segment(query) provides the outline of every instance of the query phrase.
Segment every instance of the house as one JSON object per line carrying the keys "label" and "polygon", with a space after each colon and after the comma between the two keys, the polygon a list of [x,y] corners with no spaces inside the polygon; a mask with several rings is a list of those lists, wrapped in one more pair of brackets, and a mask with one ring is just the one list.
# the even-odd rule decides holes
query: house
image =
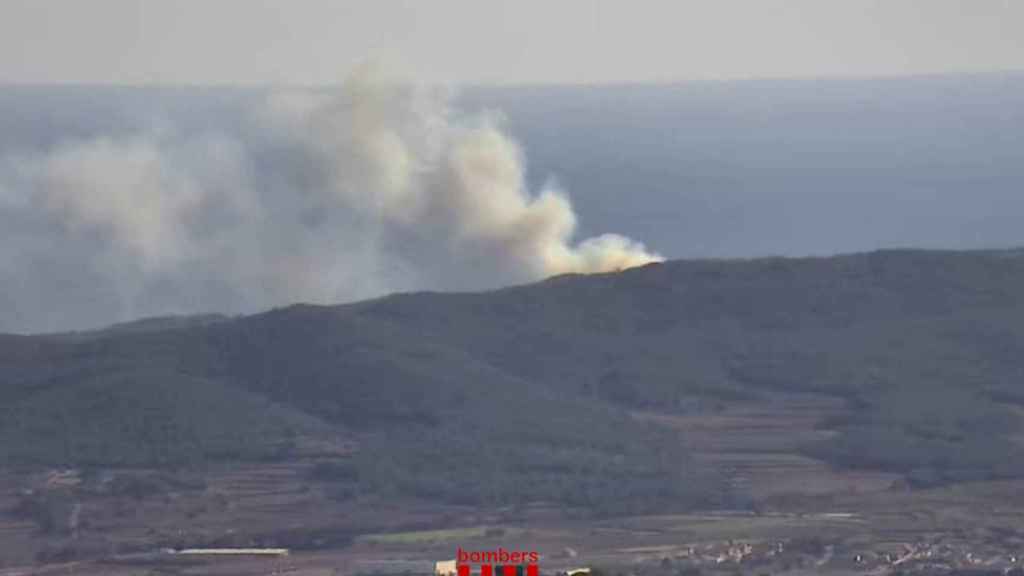
{"label": "house", "polygon": [[442,561],[435,562],[434,572],[435,576],[457,576],[457,561],[453,559],[454,560]]}

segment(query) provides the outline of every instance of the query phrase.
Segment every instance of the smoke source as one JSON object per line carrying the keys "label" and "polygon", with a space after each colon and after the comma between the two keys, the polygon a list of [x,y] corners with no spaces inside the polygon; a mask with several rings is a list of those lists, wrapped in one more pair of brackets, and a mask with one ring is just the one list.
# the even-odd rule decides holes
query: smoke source
{"label": "smoke source", "polygon": [[144,315],[207,311],[246,312],[297,301],[331,303],[414,289],[477,289],[533,280],[560,273],[613,271],[661,260],[634,240],[610,234],[574,242],[576,218],[567,195],[550,186],[533,193],[526,187],[524,154],[493,115],[465,116],[452,109],[450,94],[383,79],[364,69],[334,92],[277,91],[248,106],[233,129],[183,130],[154,121],[132,131],[65,141],[41,151],[7,152],[0,161],[0,225],[7,239],[0,270],[5,292],[0,297],[0,330],[53,330],[102,324]]}

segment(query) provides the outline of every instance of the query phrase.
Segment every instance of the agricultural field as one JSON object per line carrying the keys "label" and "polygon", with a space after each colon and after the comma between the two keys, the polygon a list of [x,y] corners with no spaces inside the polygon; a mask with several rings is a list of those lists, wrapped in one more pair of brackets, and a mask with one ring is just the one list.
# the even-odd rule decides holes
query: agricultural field
{"label": "agricultural field", "polygon": [[[708,413],[667,415],[636,411],[632,417],[682,431],[694,455],[726,470],[735,489],[745,493],[752,506],[741,509],[600,518],[588,512],[540,503],[518,507],[451,506],[420,500],[343,500],[332,494],[337,484],[317,476],[318,457],[291,463],[251,464],[210,469],[202,476],[146,469],[102,475],[52,471],[29,476],[4,475],[4,509],[16,508],[29,489],[76,495],[81,505],[76,528],[42,533],[38,520],[5,518],[0,526],[5,539],[3,576],[34,574],[132,575],[139,574],[293,574],[297,576],[428,573],[433,562],[452,558],[457,548],[538,550],[544,572],[576,566],[597,566],[613,574],[795,574],[894,574],[899,570],[925,569],[940,560],[950,567],[1013,567],[1024,540],[1024,506],[1016,497],[1024,488],[1022,481],[977,482],[912,491],[896,474],[837,469],[798,452],[804,441],[831,434],[822,424],[843,414],[843,404],[827,397],[796,394],[778,396],[772,403],[738,404]],[[183,558],[165,550],[190,547],[288,547],[291,554],[281,557]],[[24,567],[43,553],[49,561],[45,566]]]}

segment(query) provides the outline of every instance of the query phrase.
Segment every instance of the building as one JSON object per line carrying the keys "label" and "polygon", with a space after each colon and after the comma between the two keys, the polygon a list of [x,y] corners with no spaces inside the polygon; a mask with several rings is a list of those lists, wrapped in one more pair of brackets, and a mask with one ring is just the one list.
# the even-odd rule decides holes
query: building
{"label": "building", "polygon": [[434,572],[435,576],[457,576],[457,561],[453,559],[454,560],[442,561],[435,562]]}

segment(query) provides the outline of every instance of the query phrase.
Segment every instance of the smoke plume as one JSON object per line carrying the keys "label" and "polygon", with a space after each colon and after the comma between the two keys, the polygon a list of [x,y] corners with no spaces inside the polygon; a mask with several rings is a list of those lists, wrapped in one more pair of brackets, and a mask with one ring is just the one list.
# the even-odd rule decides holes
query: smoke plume
{"label": "smoke plume", "polygon": [[183,129],[157,119],[111,133],[61,141],[44,148],[5,152],[0,161],[0,224],[8,240],[0,270],[6,293],[0,297],[0,330],[52,330],[101,324],[145,315],[207,311],[246,312],[297,301],[331,303],[414,289],[477,289],[533,280],[560,273],[612,271],[661,260],[634,240],[611,234],[575,241],[576,217],[567,195],[550,185],[532,193],[527,186],[524,153],[503,130],[500,117],[492,114],[464,115],[453,109],[449,93],[385,80],[363,70],[335,91],[275,91],[247,104],[231,128]]}

